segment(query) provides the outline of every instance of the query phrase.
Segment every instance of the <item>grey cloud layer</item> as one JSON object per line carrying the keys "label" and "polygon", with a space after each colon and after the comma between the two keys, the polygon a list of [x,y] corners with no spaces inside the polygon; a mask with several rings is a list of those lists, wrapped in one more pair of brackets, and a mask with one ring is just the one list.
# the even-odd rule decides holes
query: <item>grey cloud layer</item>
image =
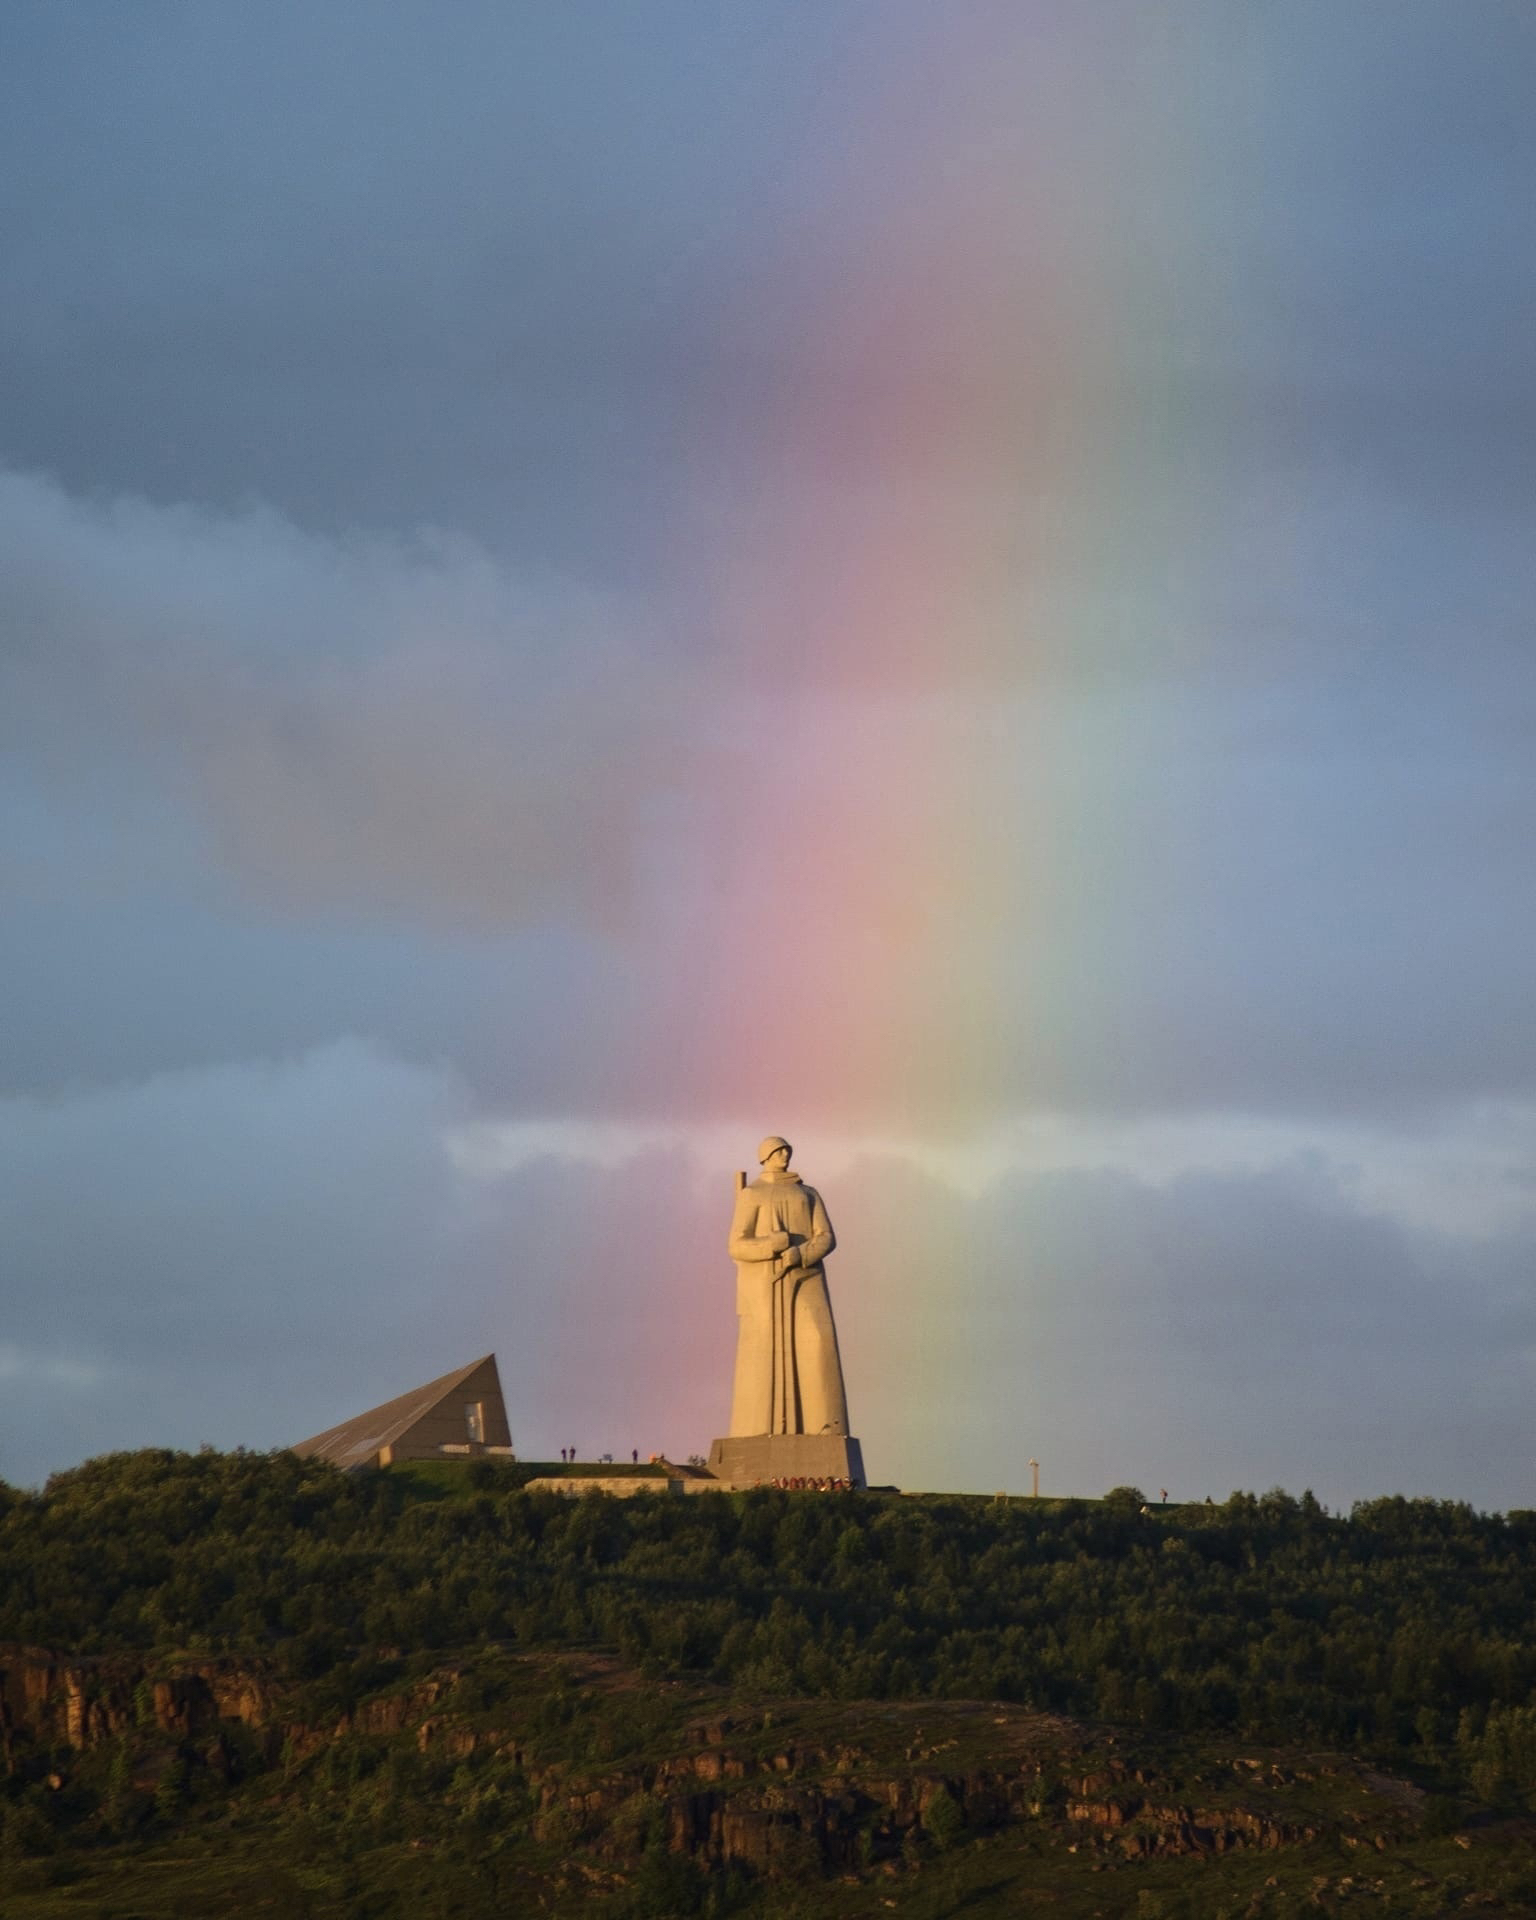
{"label": "grey cloud layer", "polygon": [[268,513],[232,519],[129,502],[83,507],[22,476],[0,478],[0,562],[6,578],[5,728],[11,747],[61,783],[153,780],[188,807],[210,856],[278,910],[303,904],[462,923],[523,924],[556,911],[583,918],[605,897],[618,912],[633,861],[621,857],[685,718],[654,692],[633,614],[610,597],[556,582],[527,589],[470,550],[452,544],[336,543],[302,535]]}
{"label": "grey cloud layer", "polygon": [[[518,573],[460,541],[330,540],[275,517],[80,503],[42,480],[0,476],[0,734],[9,750],[0,937],[8,960],[13,1032],[0,1058],[6,1084],[24,1090],[306,1047],[361,1032],[426,1063],[446,1057],[491,1103],[528,1112],[687,1118],[689,1101],[720,1099],[741,1010],[799,993],[808,1031],[829,1032],[888,941],[932,949],[931,1016],[951,1058],[952,1111],[898,1118],[919,1133],[1023,1106],[1385,1110],[1531,1090],[1536,1040],[1523,1012],[1536,941],[1527,852],[1536,831],[1532,738],[1536,661],[1486,634],[1455,663],[1251,654],[1250,670],[1028,676],[883,695],[799,668],[791,723],[772,684],[743,684],[652,602]],[[851,1090],[789,1046],[737,1095],[836,1119]],[[787,949],[739,938],[770,875],[807,936]],[[988,861],[979,898],[966,861],[907,868],[937,823]],[[992,986],[944,987],[950,964]]]}

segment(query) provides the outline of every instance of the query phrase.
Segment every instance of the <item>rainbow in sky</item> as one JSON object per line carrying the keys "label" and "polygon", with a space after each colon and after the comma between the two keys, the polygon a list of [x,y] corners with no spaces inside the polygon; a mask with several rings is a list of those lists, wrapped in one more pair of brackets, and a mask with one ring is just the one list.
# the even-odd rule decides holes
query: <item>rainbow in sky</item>
{"label": "rainbow in sky", "polygon": [[[1131,402],[1123,351],[1140,317],[1165,333],[1179,316],[1158,276],[1155,234],[1129,244],[1098,176],[1069,169],[1065,102],[1052,98],[1037,30],[997,23],[967,39],[949,12],[931,17],[932,52],[870,40],[846,91],[831,87],[820,146],[827,231],[809,263],[771,245],[725,330],[748,341],[761,303],[799,315],[799,351],[703,382],[693,427],[688,536],[675,557],[676,584],[699,604],[712,651],[697,665],[710,737],[696,785],[681,795],[680,867],[668,878],[673,994],[628,1064],[650,1087],[675,1081],[693,1111],[758,1126],[853,1124],[920,1139],[1026,1100],[1094,1047],[1111,1047],[1095,977],[1126,963],[1143,832],[1123,776],[1159,745],[1155,717],[1113,697],[1117,662],[1147,639],[1146,609],[1124,605],[1123,581],[1144,575],[1151,541],[1175,576],[1198,566],[1197,542],[1157,494],[1178,426],[1142,391]],[[702,547],[697,509],[722,469],[751,475]],[[1145,164],[1169,174],[1162,201],[1177,197],[1174,141],[1150,139]],[[1090,712],[1077,696],[1086,680],[1099,690]]]}

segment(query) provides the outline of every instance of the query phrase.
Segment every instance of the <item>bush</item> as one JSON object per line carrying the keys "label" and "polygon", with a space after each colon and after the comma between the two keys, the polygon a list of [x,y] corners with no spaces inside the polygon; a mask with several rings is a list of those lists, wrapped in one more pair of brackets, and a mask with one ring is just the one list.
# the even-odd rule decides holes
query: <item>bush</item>
{"label": "bush", "polygon": [[189,1765],[185,1758],[178,1755],[166,1766],[155,1789],[154,1802],[156,1813],[167,1822],[174,1822],[188,1798],[190,1776]]}
{"label": "bush", "polygon": [[962,1808],[946,1785],[933,1797],[923,1815],[923,1826],[938,1851],[946,1851],[959,1841],[964,1831],[966,1819]]}
{"label": "bush", "polygon": [[644,1854],[636,1880],[622,1911],[626,1920],[673,1920],[698,1913],[704,1904],[706,1889],[704,1877],[686,1856],[670,1854],[661,1846],[651,1846]]}
{"label": "bush", "polygon": [[1536,1806],[1536,1706],[1495,1706],[1489,1709],[1480,1733],[1472,1733],[1470,1721],[1458,1733],[1458,1749],[1474,1790],[1483,1799],[1491,1801],[1514,1797]]}
{"label": "bush", "polygon": [[3,1809],[3,1826],[0,1830],[0,1856],[12,1860],[39,1857],[53,1853],[57,1842],[57,1837],[49,1821],[37,1808],[21,1801]]}
{"label": "bush", "polygon": [[1423,1805],[1420,1831],[1424,1838],[1446,1837],[1458,1831],[1462,1823],[1461,1807],[1454,1797],[1443,1794],[1432,1794],[1427,1797]]}

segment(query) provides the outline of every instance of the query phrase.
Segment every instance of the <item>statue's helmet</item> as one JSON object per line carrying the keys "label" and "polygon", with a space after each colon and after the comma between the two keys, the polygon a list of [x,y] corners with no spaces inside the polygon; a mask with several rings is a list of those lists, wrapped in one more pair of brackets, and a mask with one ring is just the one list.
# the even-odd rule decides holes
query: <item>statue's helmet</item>
{"label": "statue's helmet", "polygon": [[759,1164],[765,1164],[776,1152],[783,1150],[787,1153],[793,1152],[790,1143],[780,1136],[769,1136],[760,1142],[758,1153]]}

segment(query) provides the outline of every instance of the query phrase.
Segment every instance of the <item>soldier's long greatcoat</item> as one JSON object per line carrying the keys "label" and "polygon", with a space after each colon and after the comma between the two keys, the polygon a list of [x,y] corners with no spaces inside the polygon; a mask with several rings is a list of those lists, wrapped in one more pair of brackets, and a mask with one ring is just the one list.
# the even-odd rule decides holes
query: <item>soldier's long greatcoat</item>
{"label": "soldier's long greatcoat", "polygon": [[[823,1263],[836,1241],[821,1196],[792,1171],[769,1171],[737,1193],[728,1249],[737,1269],[738,1340],[730,1432],[733,1437],[774,1433],[848,1433],[848,1420],[843,1375]],[[800,1264],[787,1266],[784,1255],[791,1246],[800,1249]]]}

